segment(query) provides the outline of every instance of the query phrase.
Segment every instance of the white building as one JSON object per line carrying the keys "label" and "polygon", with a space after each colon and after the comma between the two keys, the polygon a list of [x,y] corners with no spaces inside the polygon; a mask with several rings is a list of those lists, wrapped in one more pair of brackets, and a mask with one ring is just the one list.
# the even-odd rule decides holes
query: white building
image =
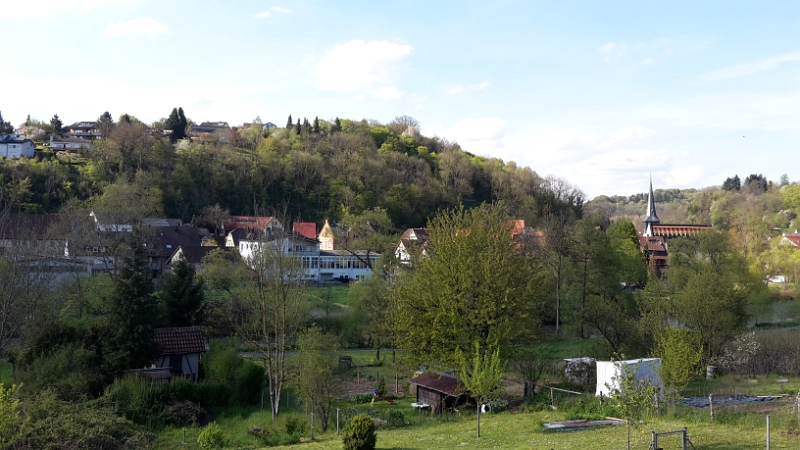
{"label": "white building", "polygon": [[324,251],[320,250],[320,241],[295,234],[288,237],[274,239],[264,242],[258,240],[246,239],[239,240],[238,250],[243,259],[251,266],[253,259],[264,245],[268,245],[285,255],[289,255],[301,259],[304,274],[302,278],[306,281],[316,282],[337,280],[344,281],[362,280],[370,277],[372,273],[370,266],[376,262],[381,255],[371,253],[367,255],[356,252],[355,254],[340,250]]}
{"label": "white building", "polygon": [[0,156],[10,159],[17,159],[22,157],[33,158],[35,151],[35,144],[29,139],[25,139],[12,135],[0,135]]}
{"label": "white building", "polygon": [[634,378],[634,382],[638,384],[649,383],[657,387],[662,393],[664,389],[663,382],[659,374],[661,372],[662,362],[661,358],[648,358],[622,361],[596,361],[597,372],[596,391],[596,396],[603,395],[607,397],[612,396],[615,391],[624,391],[624,387],[621,382],[630,371],[635,371]]}

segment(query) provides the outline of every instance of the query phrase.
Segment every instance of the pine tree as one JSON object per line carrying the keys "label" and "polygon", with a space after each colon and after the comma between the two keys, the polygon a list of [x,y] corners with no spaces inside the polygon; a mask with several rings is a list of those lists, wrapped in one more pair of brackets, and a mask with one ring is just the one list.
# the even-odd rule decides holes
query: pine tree
{"label": "pine tree", "polygon": [[157,295],[160,301],[165,317],[166,326],[179,327],[198,325],[202,320],[202,309],[204,298],[202,282],[197,283],[195,279],[195,268],[183,258],[174,265],[172,273],[165,273],[161,278],[162,286]]}
{"label": "pine tree", "polygon": [[2,118],[2,114],[0,111],[0,135],[5,134],[9,134],[13,133],[14,129],[14,127],[8,122],[4,121],[3,116]]}
{"label": "pine tree", "polygon": [[320,125],[318,117],[319,116],[315,117],[313,124],[313,131],[315,134],[319,134],[320,132]]}
{"label": "pine tree", "polygon": [[332,132],[338,132],[342,131],[342,127],[340,119],[337,116],[331,129]]}
{"label": "pine tree", "polygon": [[102,138],[107,138],[110,134],[114,126],[114,122],[112,117],[110,113],[106,110],[98,119],[96,125],[97,129],[99,129]]}
{"label": "pine tree", "polygon": [[304,119],[302,127],[302,132],[307,133],[310,131],[311,131],[311,125],[306,117]]}
{"label": "pine tree", "polygon": [[59,136],[59,138],[62,134],[63,123],[60,119],[56,113],[51,120],[50,122],[51,130],[54,136]]}
{"label": "pine tree", "polygon": [[298,117],[297,122],[295,128],[296,134],[300,135],[302,131],[302,127],[300,119]]}
{"label": "pine tree", "polygon": [[115,287],[109,317],[109,323],[103,339],[104,369],[108,374],[115,375],[122,374],[125,370],[145,367],[153,363],[157,357],[159,352],[153,338],[159,314],[157,300],[154,296],[150,272],[146,265],[143,246],[135,243],[130,243],[131,253],[125,260],[125,264]]}
{"label": "pine tree", "polygon": [[186,130],[188,125],[188,121],[181,106],[178,109],[178,125],[177,129],[172,131],[174,132],[173,137],[175,140],[184,139],[186,136]]}
{"label": "pine tree", "polygon": [[286,128],[287,130],[291,129],[294,125],[291,113],[288,118]]}

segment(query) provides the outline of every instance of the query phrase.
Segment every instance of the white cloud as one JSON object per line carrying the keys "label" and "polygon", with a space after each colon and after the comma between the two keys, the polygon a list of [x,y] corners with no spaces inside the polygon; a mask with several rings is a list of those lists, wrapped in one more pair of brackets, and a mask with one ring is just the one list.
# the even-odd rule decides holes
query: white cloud
{"label": "white cloud", "polygon": [[616,45],[614,42],[610,42],[608,43],[603,45],[599,47],[602,51],[606,52],[610,52],[615,49]]}
{"label": "white cloud", "polygon": [[292,13],[292,10],[278,6],[274,6],[269,8],[268,10],[262,11],[258,13],[253,17],[260,19],[268,18],[272,17],[272,13],[279,13],[288,14]]}
{"label": "white cloud", "polygon": [[704,76],[704,81],[717,81],[725,79],[755,74],[771,70],[785,63],[792,62],[800,60],[800,52],[796,52],[768,58],[763,60],[741,65],[732,66],[712,71]]}
{"label": "white cloud", "polygon": [[458,142],[462,149],[473,153],[484,154],[490,154],[503,147],[503,139],[505,136],[506,122],[500,119],[488,117],[490,118],[469,118],[461,121],[450,128],[437,133],[449,140]]}
{"label": "white cloud", "polygon": [[644,60],[643,60],[641,64],[644,66],[652,65],[654,62],[654,58],[650,57],[649,57]]}
{"label": "white cloud", "polygon": [[137,18],[131,20],[118,22],[108,25],[105,29],[102,34],[103,37],[113,37],[135,33],[140,33],[152,36],[168,31],[168,26],[151,18]]}
{"label": "white cloud", "polygon": [[383,87],[379,87],[370,91],[371,95],[376,98],[384,100],[390,100],[399,98],[403,96],[404,92],[400,91],[397,87],[393,86],[385,86]]}
{"label": "white cloud", "polygon": [[37,19],[69,10],[76,10],[85,13],[102,6],[115,4],[120,5],[128,5],[138,3],[138,0],[14,0],[5,3],[2,7],[3,13],[0,20],[5,18],[21,20],[32,19]]}
{"label": "white cloud", "polygon": [[490,85],[489,84],[488,82],[484,82],[480,83],[469,86],[471,90],[472,89],[481,90],[486,88]]}
{"label": "white cloud", "polygon": [[308,56],[306,59],[305,58],[301,64],[301,66],[305,67],[306,66],[309,64],[313,63],[315,60],[316,59],[312,56]]}
{"label": "white cloud", "polygon": [[367,88],[376,88],[383,89],[387,86],[393,86],[399,77],[403,59],[412,52],[412,46],[380,41],[365,42],[361,40],[353,40],[341,45],[337,46],[321,59],[312,69],[310,73],[315,79],[315,87],[325,90],[349,92]]}

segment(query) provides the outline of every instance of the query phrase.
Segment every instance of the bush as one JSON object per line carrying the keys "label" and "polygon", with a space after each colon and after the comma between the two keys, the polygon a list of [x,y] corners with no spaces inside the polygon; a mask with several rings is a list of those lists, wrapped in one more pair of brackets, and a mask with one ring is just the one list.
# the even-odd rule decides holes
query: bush
{"label": "bush", "polygon": [[251,362],[250,361],[240,360],[240,365],[235,374],[234,387],[232,402],[241,405],[253,405],[259,403],[261,398],[263,381],[264,381],[264,370]]}
{"label": "bush", "polygon": [[94,397],[102,393],[102,379],[93,362],[93,355],[88,351],[75,345],[71,345],[44,352],[36,357],[29,355],[25,358],[26,362],[18,373],[18,379],[24,384],[26,392],[36,392],[46,389],[51,389],[62,399],[75,401],[88,397]]}
{"label": "bush", "polygon": [[222,383],[210,381],[205,381],[197,384],[195,402],[206,409],[217,409],[229,406],[233,391],[228,385]]}
{"label": "bush", "polygon": [[365,414],[359,414],[351,419],[348,427],[343,436],[343,446],[344,450],[374,450],[376,446],[376,442],[377,438],[375,430],[375,426],[371,418]]}
{"label": "bush", "polygon": [[232,386],[232,389],[228,388],[228,399],[223,403],[219,397],[223,392],[216,392],[213,399],[214,407],[223,407],[229,404],[250,405],[256,404],[260,401],[264,376],[263,369],[249,361],[239,357],[237,352],[230,348],[225,348],[220,341],[214,341],[210,351],[205,354],[201,362],[206,382],[211,383],[216,386],[223,385]]}
{"label": "bush", "polygon": [[382,396],[385,396],[387,392],[387,386],[386,381],[384,376],[380,376],[380,377],[377,388],[377,393]]}
{"label": "bush", "polygon": [[222,430],[216,423],[212,423],[207,426],[204,429],[199,435],[197,441],[199,446],[203,449],[222,449],[226,443]]}
{"label": "bush", "polygon": [[352,401],[353,403],[358,404],[370,403],[372,399],[372,395],[370,394],[357,394],[353,396]]}
{"label": "bush", "polygon": [[122,412],[127,419],[139,424],[153,424],[153,419],[159,417],[170,400],[169,385],[151,385],[132,374],[116,381],[106,389],[105,398],[114,404],[118,411]]}

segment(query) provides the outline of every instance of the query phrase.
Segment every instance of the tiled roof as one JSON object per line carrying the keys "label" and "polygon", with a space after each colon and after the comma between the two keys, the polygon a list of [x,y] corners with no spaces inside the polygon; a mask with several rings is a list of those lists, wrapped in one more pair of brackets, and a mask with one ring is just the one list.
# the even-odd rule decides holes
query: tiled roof
{"label": "tiled roof", "polygon": [[640,250],[643,252],[646,244],[648,251],[653,252],[666,252],[665,242],[663,237],[659,236],[654,236],[648,237],[642,236],[638,236],[640,245]]}
{"label": "tiled roof", "polygon": [[690,236],[695,236],[702,232],[709,230],[713,227],[709,225],[679,224],[653,224],[653,236],[662,236],[666,238]]}
{"label": "tiled roof", "polygon": [[800,247],[800,232],[797,232],[793,233],[783,233],[782,237],[792,245],[799,247]]}
{"label": "tiled roof", "polygon": [[262,230],[268,226],[274,219],[273,217],[242,216],[241,216],[230,216],[226,222],[225,225],[226,230],[241,229],[258,229]]}
{"label": "tiled roof", "polygon": [[466,388],[457,379],[453,377],[435,374],[423,374],[410,380],[410,382],[448,395],[457,395],[466,391]]}
{"label": "tiled roof", "polygon": [[156,329],[154,339],[159,346],[162,355],[175,354],[201,353],[206,351],[206,345],[200,327],[196,326],[184,327],[160,328]]}
{"label": "tiled roof", "polygon": [[293,231],[309,239],[317,239],[316,226],[315,222],[293,222]]}

